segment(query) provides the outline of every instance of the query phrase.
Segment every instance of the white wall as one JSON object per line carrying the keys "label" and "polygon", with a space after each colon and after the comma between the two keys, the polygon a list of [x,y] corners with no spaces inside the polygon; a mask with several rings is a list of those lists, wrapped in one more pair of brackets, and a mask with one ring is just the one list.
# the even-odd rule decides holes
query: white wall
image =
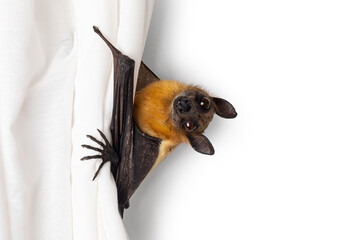
{"label": "white wall", "polygon": [[227,120],[216,117],[205,132],[217,151],[214,156],[201,155],[185,145],[178,147],[145,181],[132,199],[130,210],[125,212],[125,224],[133,240],[264,239],[360,239],[360,9],[358,1],[323,1],[319,0],[289,1],[261,1],[157,0],[143,60],[159,77],[175,79],[205,86],[212,94],[225,98],[234,104],[239,116],[233,120]]}

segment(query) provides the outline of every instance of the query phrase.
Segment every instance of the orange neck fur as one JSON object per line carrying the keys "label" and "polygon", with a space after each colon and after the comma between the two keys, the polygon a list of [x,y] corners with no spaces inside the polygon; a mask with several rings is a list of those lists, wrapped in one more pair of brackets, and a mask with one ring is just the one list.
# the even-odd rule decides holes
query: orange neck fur
{"label": "orange neck fur", "polygon": [[172,102],[175,97],[183,91],[191,87],[180,82],[169,80],[161,80],[151,84],[137,92],[136,93],[134,108],[134,117],[137,125],[143,132],[151,136],[170,141],[174,146],[188,141],[185,135],[175,127],[171,117]]}

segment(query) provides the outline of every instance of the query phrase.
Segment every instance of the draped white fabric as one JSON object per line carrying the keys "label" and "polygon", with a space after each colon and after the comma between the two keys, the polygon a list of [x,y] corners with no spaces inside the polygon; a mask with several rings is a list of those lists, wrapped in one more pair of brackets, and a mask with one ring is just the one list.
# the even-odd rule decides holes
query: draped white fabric
{"label": "draped white fabric", "polygon": [[93,175],[99,162],[93,161],[81,162],[80,158],[94,153],[81,148],[81,144],[90,143],[85,134],[91,134],[99,138],[96,129],[101,129],[109,136],[109,125],[112,103],[112,57],[110,52],[102,41],[92,30],[92,25],[97,25],[108,39],[126,54],[135,59],[138,70],[153,8],[154,0],[73,1],[69,0],[9,0],[1,2],[0,13],[0,138],[0,239],[22,240],[27,239],[129,239],[117,210],[116,188],[107,163],[104,167],[96,181],[91,181]]}

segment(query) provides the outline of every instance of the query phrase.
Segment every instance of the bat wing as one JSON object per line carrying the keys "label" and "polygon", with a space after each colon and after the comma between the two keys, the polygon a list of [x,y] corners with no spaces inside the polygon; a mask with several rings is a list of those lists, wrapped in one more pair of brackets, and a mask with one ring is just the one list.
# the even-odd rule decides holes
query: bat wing
{"label": "bat wing", "polygon": [[156,74],[151,71],[142,61],[141,63],[139,73],[137,81],[136,91],[137,91],[143,88],[149,84],[156,81],[159,81],[159,79],[156,75]]}
{"label": "bat wing", "polygon": [[134,69],[135,64],[134,60],[123,54],[117,49],[106,39],[98,28],[94,26],[94,30],[104,41],[110,49],[113,55],[114,65],[114,90],[113,109],[111,125],[112,146],[101,131],[99,132],[105,142],[105,144],[93,137],[88,135],[89,138],[101,146],[102,149],[93,147],[88,145],[81,145],[84,147],[100,152],[101,155],[88,156],[81,159],[84,160],[99,158],[103,160],[94,176],[94,180],[105,162],[111,161],[111,171],[114,177],[117,187],[119,211],[122,217],[125,208],[129,207],[129,199],[152,168],[159,154],[159,147],[161,143],[161,139],[154,138],[140,131],[134,122],[133,115]]}

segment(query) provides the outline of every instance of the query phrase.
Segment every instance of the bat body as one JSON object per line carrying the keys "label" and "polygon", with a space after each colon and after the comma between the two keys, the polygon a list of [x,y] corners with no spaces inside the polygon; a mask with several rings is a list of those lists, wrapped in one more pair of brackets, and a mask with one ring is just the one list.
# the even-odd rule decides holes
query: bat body
{"label": "bat body", "polygon": [[204,90],[195,86],[183,84],[177,81],[169,80],[160,80],[150,84],[136,92],[135,102],[133,104],[133,83],[134,61],[117,50],[102,34],[96,26],[93,30],[104,40],[112,52],[114,59],[114,94],[113,111],[111,125],[112,145],[107,139],[103,133],[99,132],[105,143],[98,140],[92,136],[88,135],[89,138],[101,146],[101,148],[85,145],[81,146],[101,153],[98,155],[88,156],[81,158],[84,160],[100,158],[102,162],[94,176],[94,180],[105,162],[111,161],[111,170],[117,186],[119,211],[122,217],[124,209],[129,207],[129,199],[149,172],[157,166],[173,149],[181,143],[188,143],[198,152],[210,155],[214,154],[213,146],[203,133],[215,114],[225,118],[233,118],[237,115],[233,106],[224,99],[212,97]]}

